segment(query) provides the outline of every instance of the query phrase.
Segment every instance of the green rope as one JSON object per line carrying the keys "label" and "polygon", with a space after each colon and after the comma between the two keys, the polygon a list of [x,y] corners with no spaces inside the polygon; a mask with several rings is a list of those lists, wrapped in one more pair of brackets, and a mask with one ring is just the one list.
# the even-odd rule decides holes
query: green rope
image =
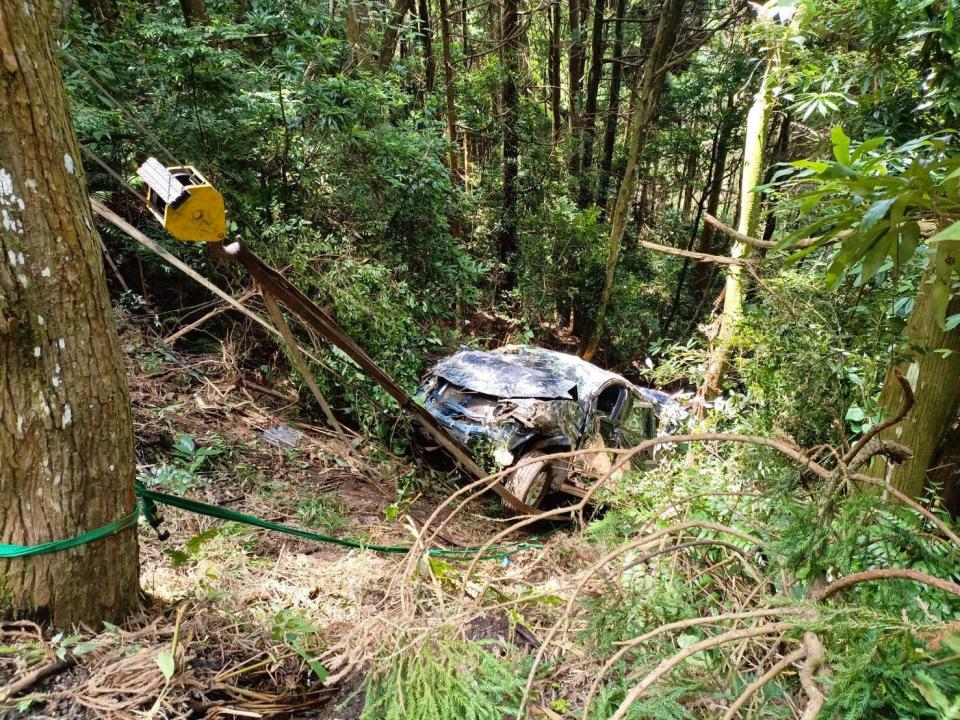
{"label": "green rope", "polygon": [[132,512],[122,518],[75,537],[63,540],[53,541],[31,546],[27,545],[0,544],[0,560],[46,554],[71,549],[118,533],[135,525],[140,513],[139,503]]}
{"label": "green rope", "polygon": [[[405,554],[411,550],[412,546],[385,546],[329,536],[252,516],[220,506],[209,504],[183,497],[150,490],[138,483],[137,494],[145,500],[178,508],[190,512],[288,534],[314,541],[356,549],[361,549],[390,554]],[[488,560],[505,558],[527,549],[543,547],[535,542],[556,530],[525,541],[489,548],[480,558]],[[432,548],[427,551],[430,556],[448,557],[452,559],[469,558],[477,555],[480,549],[446,549]]]}
{"label": "green rope", "polygon": [[[75,537],[36,545],[16,545],[0,544],[0,559],[7,559],[39,555],[71,549],[115,534],[134,526],[142,513],[153,527],[157,528],[160,522],[156,509],[157,503],[166,505],[194,513],[283,533],[314,541],[355,549],[367,550],[390,554],[404,554],[413,550],[412,546],[385,546],[329,536],[274,522],[219,506],[148,489],[138,482],[136,486],[136,493],[140,500],[136,508],[125,517]],[[486,560],[506,558],[524,550],[543,547],[537,541],[557,531],[552,530],[529,540],[488,548],[480,558]],[[431,556],[455,559],[468,559],[474,557],[480,552],[480,548],[464,549],[447,549],[431,548],[426,553]]]}

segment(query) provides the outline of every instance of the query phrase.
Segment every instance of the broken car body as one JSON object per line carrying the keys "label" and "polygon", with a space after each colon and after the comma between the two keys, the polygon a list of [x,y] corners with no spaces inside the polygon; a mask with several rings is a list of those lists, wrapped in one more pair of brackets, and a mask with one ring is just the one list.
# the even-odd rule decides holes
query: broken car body
{"label": "broken car body", "polygon": [[[577,356],[527,345],[511,345],[492,351],[464,349],[436,363],[417,395],[428,411],[457,439],[478,451],[489,451],[497,465],[503,467],[523,463],[504,483],[520,500],[536,507],[551,489],[581,494],[585,488],[572,482],[569,463],[537,460],[548,454],[583,448],[629,448],[656,434],[660,408],[671,401],[667,395],[637,387],[619,375],[601,369]],[[577,468],[582,474],[602,475],[611,468],[609,453],[600,452]]]}

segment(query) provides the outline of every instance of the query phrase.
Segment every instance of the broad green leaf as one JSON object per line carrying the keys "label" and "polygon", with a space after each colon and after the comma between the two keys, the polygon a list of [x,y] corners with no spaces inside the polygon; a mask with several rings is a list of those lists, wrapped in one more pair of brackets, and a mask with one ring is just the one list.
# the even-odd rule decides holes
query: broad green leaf
{"label": "broad green leaf", "polygon": [[170,682],[175,672],[175,661],[172,653],[168,650],[163,650],[156,656],[155,660],[166,681]]}
{"label": "broad green leaf", "polygon": [[848,410],[845,416],[846,420],[854,422],[860,422],[866,418],[866,415],[862,409],[857,405],[853,405]]}
{"label": "broad green leaf", "polygon": [[840,126],[835,126],[831,132],[831,137],[833,144],[833,150],[836,160],[843,165],[850,165],[850,138],[844,132]]}
{"label": "broad green leaf", "polygon": [[891,230],[874,243],[865,255],[861,266],[860,277],[861,284],[864,284],[874,277],[883,263],[896,239],[896,232]]}
{"label": "broad green leaf", "polygon": [[885,143],[887,138],[882,136],[872,138],[861,143],[852,151],[851,156],[852,160],[854,161],[858,160],[861,156],[881,146]]}
{"label": "broad green leaf", "polygon": [[934,235],[928,242],[932,244],[933,243],[944,241],[960,240],[960,221],[958,221]]}
{"label": "broad green leaf", "polygon": [[937,277],[932,281],[931,294],[935,320],[942,329],[945,325],[947,308],[951,298],[951,293],[950,288],[941,278]]}
{"label": "broad green leaf", "polygon": [[818,161],[800,160],[798,161],[794,161],[789,163],[790,166],[799,168],[810,169],[818,173],[822,172],[830,167],[829,163]]}
{"label": "broad green leaf", "polygon": [[859,228],[862,231],[868,230],[873,227],[881,220],[885,217],[897,198],[885,198],[874,203],[863,216]]}
{"label": "broad green leaf", "polygon": [[901,229],[900,241],[898,251],[897,259],[900,264],[907,262],[916,252],[920,238],[920,228],[918,222],[912,221],[903,225]]}

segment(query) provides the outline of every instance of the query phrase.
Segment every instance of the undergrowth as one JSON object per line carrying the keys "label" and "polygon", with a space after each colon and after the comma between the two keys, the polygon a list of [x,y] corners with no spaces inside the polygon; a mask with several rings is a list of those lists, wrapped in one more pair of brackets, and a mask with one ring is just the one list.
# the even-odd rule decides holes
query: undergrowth
{"label": "undergrowth", "polygon": [[467,642],[442,638],[402,652],[386,661],[383,669],[372,673],[367,680],[363,720],[501,720],[516,714],[523,691],[525,679],[523,659],[505,645],[498,642]]}

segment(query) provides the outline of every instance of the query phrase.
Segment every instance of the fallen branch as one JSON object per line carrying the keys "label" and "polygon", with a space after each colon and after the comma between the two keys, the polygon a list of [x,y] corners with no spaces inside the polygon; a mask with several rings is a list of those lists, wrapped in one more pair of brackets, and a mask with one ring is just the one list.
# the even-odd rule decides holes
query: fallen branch
{"label": "fallen branch", "polygon": [[849,465],[856,462],[857,457],[870,441],[883,431],[899,423],[904,419],[915,404],[915,398],[911,385],[899,369],[894,369],[894,374],[901,387],[904,395],[900,407],[895,415],[880,423],[871,427],[860,439],[843,457],[843,462]]}
{"label": "fallen branch", "polygon": [[688,628],[728,620],[735,620],[782,615],[799,614],[805,611],[800,607],[785,607],[783,608],[763,608],[751,611],[732,613],[726,613],[713,616],[692,618],[666,624],[644,634],[629,640],[615,643],[622,646],[604,665],[596,675],[584,703],[584,716],[585,720],[589,717],[589,711],[602,679],[614,664],[628,652],[640,644],[652,638],[669,631]]}
{"label": "fallen branch", "polygon": [[801,660],[807,655],[806,647],[801,647],[782,658],[767,671],[750,683],[725,713],[721,720],[733,720],[740,708],[748,702],[758,690],[771,681],[784,670],[792,664]]}
{"label": "fallen branch", "polygon": [[[233,305],[227,304],[223,304],[210,311],[195,321],[181,328],[162,341],[170,347],[178,340],[185,335],[201,326],[213,318],[229,310],[234,309]],[[236,299],[236,303],[242,304],[258,292],[254,288],[246,291]]]}
{"label": "fallen branch", "polygon": [[960,585],[928,574],[918,570],[905,568],[888,568],[865,571],[851,574],[830,583],[812,595],[812,599],[820,602],[845,589],[860,583],[878,580],[897,579],[909,580],[933,587],[960,598]]}
{"label": "fallen branch", "polygon": [[46,679],[60,673],[77,665],[77,659],[72,655],[47,664],[29,673],[0,689],[0,702],[4,702],[13,697],[20,694]]}
{"label": "fallen branch", "polygon": [[733,258],[729,257],[703,253],[681,249],[655,243],[638,238],[638,244],[643,248],[661,253],[693,259],[698,261],[726,265],[743,266],[756,264],[756,259],[751,259]]}
{"label": "fallen branch", "polygon": [[[775,241],[770,241],[753,238],[742,233],[730,226],[724,223],[709,213],[703,212],[703,218],[706,223],[725,235],[740,243],[754,247],[766,249],[774,249],[779,243]],[[820,242],[819,238],[806,238],[798,241],[784,249],[800,249],[810,247]]]}
{"label": "fallen branch", "polygon": [[799,672],[799,678],[804,691],[808,695],[808,700],[800,720],[815,720],[821,710],[826,698],[815,679],[825,661],[826,651],[818,636],[813,631],[806,631],[803,639],[806,658]]}
{"label": "fallen branch", "polygon": [[795,627],[791,622],[770,623],[757,627],[731,630],[716,636],[705,639],[686,648],[660,663],[656,668],[645,676],[638,684],[631,688],[622,702],[609,720],[623,720],[629,711],[632,704],[641,697],[656,682],[663,676],[688,658],[699,653],[725,643],[762,636],[782,633],[790,630]]}

